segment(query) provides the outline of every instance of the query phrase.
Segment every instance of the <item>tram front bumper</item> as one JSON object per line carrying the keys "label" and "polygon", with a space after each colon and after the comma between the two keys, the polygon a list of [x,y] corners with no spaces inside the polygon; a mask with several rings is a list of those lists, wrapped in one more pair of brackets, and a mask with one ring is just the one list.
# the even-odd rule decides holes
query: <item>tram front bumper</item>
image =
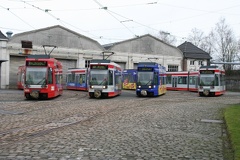
{"label": "tram front bumper", "polygon": [[137,95],[140,96],[153,96],[154,94],[154,90],[152,89],[137,89],[136,92]]}

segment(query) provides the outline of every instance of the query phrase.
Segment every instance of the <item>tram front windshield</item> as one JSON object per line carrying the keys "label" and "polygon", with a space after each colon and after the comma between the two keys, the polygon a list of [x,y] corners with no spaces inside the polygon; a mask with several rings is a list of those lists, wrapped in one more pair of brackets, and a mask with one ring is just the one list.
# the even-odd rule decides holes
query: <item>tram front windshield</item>
{"label": "tram front windshield", "polygon": [[210,86],[214,85],[215,77],[213,74],[209,75],[210,74],[201,74],[200,77],[200,85],[203,86]]}
{"label": "tram front windshield", "polygon": [[27,67],[26,70],[26,84],[29,85],[41,85],[46,84],[46,83],[47,67],[42,68],[34,67]]}
{"label": "tram front windshield", "polygon": [[108,83],[108,70],[91,70],[90,73],[90,80],[89,84],[92,85],[107,85]]}
{"label": "tram front windshield", "polygon": [[138,85],[152,85],[153,83],[153,72],[138,72]]}

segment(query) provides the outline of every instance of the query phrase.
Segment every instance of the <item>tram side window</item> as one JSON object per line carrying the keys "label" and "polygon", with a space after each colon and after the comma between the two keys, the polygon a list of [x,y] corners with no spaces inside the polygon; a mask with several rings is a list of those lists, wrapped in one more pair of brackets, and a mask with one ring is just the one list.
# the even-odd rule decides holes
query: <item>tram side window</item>
{"label": "tram side window", "polygon": [[59,78],[58,81],[59,84],[62,84],[62,78],[63,78],[62,74],[59,74],[58,77]]}
{"label": "tram side window", "polygon": [[87,75],[84,74],[80,75],[80,78],[82,78],[82,83],[87,83],[85,82],[86,78],[86,76]]}
{"label": "tram side window", "polygon": [[116,75],[116,86],[120,87],[119,88],[120,90],[121,86],[121,75]]}
{"label": "tram side window", "polygon": [[166,77],[163,77],[163,85],[166,85]]}
{"label": "tram side window", "polygon": [[74,84],[75,82],[78,83],[79,82],[80,84],[80,77],[79,76],[81,75],[75,74],[75,79]]}
{"label": "tram side window", "polygon": [[59,75],[55,75],[55,80],[56,84],[59,84],[59,77],[58,79]]}
{"label": "tram side window", "polygon": [[193,85],[196,84],[196,77],[192,76],[190,76],[189,79],[189,84]]}
{"label": "tram side window", "polygon": [[80,74],[78,77],[77,82],[78,80],[79,84],[81,84],[85,83],[86,78],[85,80],[85,74]]}
{"label": "tram side window", "polygon": [[128,75],[128,82],[130,83],[134,83],[133,75],[129,74]]}
{"label": "tram side window", "polygon": [[219,75],[215,75],[215,80],[214,84],[215,86],[219,86]]}
{"label": "tram side window", "polygon": [[75,77],[76,79],[75,73],[70,74],[72,75],[71,78],[71,82],[75,83]]}
{"label": "tram side window", "polygon": [[123,76],[123,79],[124,83],[131,83],[130,74],[127,74]]}
{"label": "tram side window", "polygon": [[53,84],[53,80],[51,79],[53,79],[52,74],[52,68],[49,68],[48,71],[48,84]]}
{"label": "tram side window", "polygon": [[75,81],[75,73],[71,73],[73,74],[68,74],[68,75],[67,79],[69,83],[74,83]]}
{"label": "tram side window", "polygon": [[171,84],[172,83],[171,80],[171,75],[167,75],[166,80],[166,84]]}
{"label": "tram side window", "polygon": [[[156,72],[154,72],[153,84],[159,85],[158,80],[158,73]],[[162,81],[162,80],[161,79],[161,81]]]}
{"label": "tram side window", "polygon": [[166,83],[166,77],[161,76],[160,78],[160,82],[159,85],[165,85]]}
{"label": "tram side window", "polygon": [[109,76],[108,83],[109,85],[113,85],[113,71],[109,70]]}
{"label": "tram side window", "polygon": [[180,77],[182,76],[178,77],[178,84],[187,84],[187,77]]}
{"label": "tram side window", "polygon": [[81,74],[79,75],[78,75],[76,79],[77,81],[78,82],[80,83],[78,84],[82,84],[83,82],[83,78]]}
{"label": "tram side window", "polygon": [[62,75],[58,74],[56,76],[55,74],[56,84],[61,84],[62,82]]}
{"label": "tram side window", "polygon": [[115,85],[119,87],[121,87],[121,77],[120,73],[116,73],[115,71]]}

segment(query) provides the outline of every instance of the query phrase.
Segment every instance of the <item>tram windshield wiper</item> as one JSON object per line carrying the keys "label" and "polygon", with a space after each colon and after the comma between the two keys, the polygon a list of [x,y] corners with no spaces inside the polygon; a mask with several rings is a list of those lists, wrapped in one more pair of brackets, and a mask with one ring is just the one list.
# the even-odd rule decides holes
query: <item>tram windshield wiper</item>
{"label": "tram windshield wiper", "polygon": [[106,79],[107,78],[103,79],[101,83],[98,84],[101,85],[108,80]]}
{"label": "tram windshield wiper", "polygon": [[[46,78],[45,77],[42,79],[37,83],[37,85],[40,84],[43,82],[44,83],[44,80],[46,80]],[[45,81],[46,82],[46,81]]]}
{"label": "tram windshield wiper", "polygon": [[151,81],[152,83],[152,80],[150,80],[144,85],[148,85]]}

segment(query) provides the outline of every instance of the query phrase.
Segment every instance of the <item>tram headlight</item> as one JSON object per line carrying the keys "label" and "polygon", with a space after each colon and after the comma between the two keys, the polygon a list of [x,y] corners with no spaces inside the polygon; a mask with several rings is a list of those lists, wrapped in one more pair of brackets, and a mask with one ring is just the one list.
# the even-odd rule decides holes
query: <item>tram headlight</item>
{"label": "tram headlight", "polygon": [[141,88],[141,86],[138,86],[138,88]]}
{"label": "tram headlight", "polygon": [[30,90],[26,88],[25,87],[24,92],[30,92]]}
{"label": "tram headlight", "polygon": [[152,88],[152,86],[147,87],[150,88]]}
{"label": "tram headlight", "polygon": [[108,87],[106,86],[102,86],[103,89],[106,89]]}
{"label": "tram headlight", "polygon": [[91,85],[90,84],[90,88],[93,89],[95,87]]}

